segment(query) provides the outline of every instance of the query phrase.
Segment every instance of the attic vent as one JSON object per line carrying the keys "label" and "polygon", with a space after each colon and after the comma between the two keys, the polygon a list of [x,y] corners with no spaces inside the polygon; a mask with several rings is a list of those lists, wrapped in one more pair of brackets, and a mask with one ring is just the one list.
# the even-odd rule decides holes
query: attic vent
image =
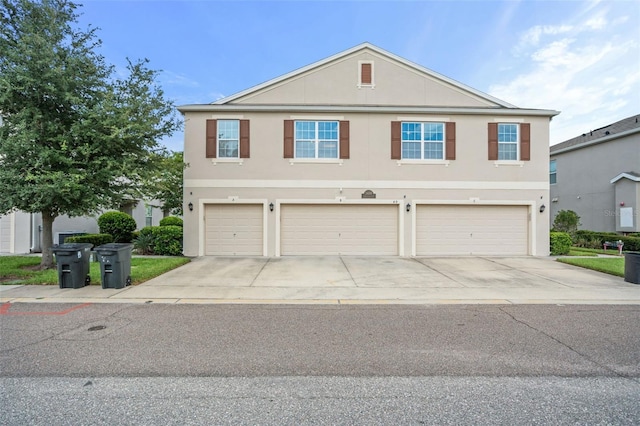
{"label": "attic vent", "polygon": [[358,86],[359,88],[364,87],[374,87],[374,77],[373,62],[369,61],[365,62],[366,61],[359,61],[359,79]]}

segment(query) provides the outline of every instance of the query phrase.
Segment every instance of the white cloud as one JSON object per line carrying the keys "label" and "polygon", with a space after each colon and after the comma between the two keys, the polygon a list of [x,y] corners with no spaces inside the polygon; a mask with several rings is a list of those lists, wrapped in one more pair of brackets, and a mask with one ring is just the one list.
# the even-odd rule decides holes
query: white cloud
{"label": "white cloud", "polygon": [[561,25],[557,26],[545,25],[543,26],[539,25],[531,28],[527,31],[521,35],[519,43],[517,50],[522,49],[528,46],[537,46],[539,43],[542,35],[550,35],[563,34],[572,31],[573,27],[569,25]]}
{"label": "white cloud", "polygon": [[609,25],[605,10],[599,10],[591,3],[588,11],[559,25],[537,25],[523,32],[511,54],[512,71],[507,80],[497,82],[489,87],[488,93],[522,107],[560,110],[561,114],[553,119],[551,126],[551,140],[552,144],[574,137],[590,130],[638,113],[640,108],[640,57],[637,52],[640,47],[640,37],[632,21],[625,26],[626,19],[614,18],[612,22],[621,22],[619,26]]}
{"label": "white cloud", "polygon": [[197,81],[190,78],[182,74],[180,74],[170,71],[161,71],[161,79],[164,85],[169,85],[185,87],[199,87],[199,83]]}

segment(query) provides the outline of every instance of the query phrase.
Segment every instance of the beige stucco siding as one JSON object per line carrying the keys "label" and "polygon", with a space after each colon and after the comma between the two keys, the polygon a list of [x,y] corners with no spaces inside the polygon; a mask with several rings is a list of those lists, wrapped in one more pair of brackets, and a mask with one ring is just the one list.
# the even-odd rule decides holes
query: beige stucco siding
{"label": "beige stucco siding", "polygon": [[[548,118],[543,118],[443,115],[434,116],[403,114],[318,114],[254,113],[232,114],[192,113],[188,118],[184,137],[190,141],[185,147],[185,161],[191,166],[185,170],[185,179],[215,179],[324,180],[329,178],[334,180],[475,181],[519,181],[548,182]],[[285,119],[302,119],[307,118],[350,121],[350,158],[329,164],[319,162],[311,163],[302,163],[283,158],[283,124]],[[400,164],[390,158],[391,145],[390,136],[391,121],[407,119],[425,121],[456,122],[456,160],[434,164]],[[250,120],[251,158],[243,159],[242,165],[205,158],[205,137],[206,119],[241,118]],[[488,160],[487,123],[496,121],[531,122],[531,160],[513,165],[500,165]]]}
{"label": "beige stucco siding", "polygon": [[[278,255],[280,213],[279,206],[294,202],[312,203],[316,201],[326,203],[359,202],[365,190],[372,190],[380,203],[412,204],[414,200],[439,201],[461,204],[478,202],[499,205],[514,204],[527,207],[529,213],[531,241],[527,249],[529,255],[548,255],[549,210],[539,213],[541,204],[549,205],[548,164],[549,118],[520,116],[504,117],[444,114],[430,115],[379,113],[294,114],[272,112],[228,113],[195,112],[186,114],[185,161],[190,165],[185,171],[185,205],[192,201],[194,212],[185,211],[185,256],[204,255],[203,205],[208,204],[262,200],[264,211],[266,255]],[[350,158],[326,163],[283,158],[283,124],[286,119],[348,120],[350,124]],[[391,159],[390,121],[410,121],[456,122],[456,160],[414,164]],[[230,162],[205,158],[205,134],[206,120],[224,118],[249,119],[251,157]],[[488,123],[497,122],[531,123],[531,160],[514,162],[507,164],[488,160]],[[412,227],[413,210],[402,210],[404,217],[399,218],[399,254],[411,255],[414,245],[415,231]],[[267,207],[271,202],[275,207],[272,213]]]}
{"label": "beige stucco siding", "polygon": [[[495,104],[436,78],[425,74],[396,61],[365,51],[334,61],[287,80],[272,85],[237,99],[233,103],[243,104],[312,105],[413,105],[483,107],[495,106]],[[358,87],[358,71],[361,61],[373,62],[374,85],[370,87]]]}

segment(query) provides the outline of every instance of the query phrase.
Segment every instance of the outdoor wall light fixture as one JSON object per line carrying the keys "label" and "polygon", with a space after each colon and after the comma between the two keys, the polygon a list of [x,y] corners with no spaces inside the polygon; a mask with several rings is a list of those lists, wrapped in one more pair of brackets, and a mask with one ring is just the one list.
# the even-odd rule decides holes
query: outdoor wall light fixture
{"label": "outdoor wall light fixture", "polygon": [[410,212],[411,208],[411,204],[409,203],[407,203],[406,206],[406,211],[409,212]]}
{"label": "outdoor wall light fixture", "polygon": [[269,209],[272,213],[274,209],[274,204],[272,203],[270,203],[269,205]]}
{"label": "outdoor wall light fixture", "polygon": [[539,213],[543,213],[544,212],[546,208],[544,204],[543,203],[540,207],[539,211],[541,212]]}
{"label": "outdoor wall light fixture", "polygon": [[188,205],[189,211],[193,211],[193,204],[191,201]]}

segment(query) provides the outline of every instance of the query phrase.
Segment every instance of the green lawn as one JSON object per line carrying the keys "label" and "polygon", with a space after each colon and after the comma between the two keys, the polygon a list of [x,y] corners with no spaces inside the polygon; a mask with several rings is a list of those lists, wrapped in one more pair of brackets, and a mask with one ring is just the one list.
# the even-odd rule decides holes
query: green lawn
{"label": "green lawn", "polygon": [[[41,271],[31,269],[40,264],[40,258],[33,256],[2,256],[0,259],[0,284],[8,285],[23,284],[45,284],[58,285],[57,269]],[[168,271],[190,262],[190,258],[178,257],[133,257],[131,261],[131,276],[134,285],[138,284],[158,276]],[[90,268],[91,284],[101,284],[100,277],[100,264],[97,262],[90,262]]]}
{"label": "green lawn", "polygon": [[571,247],[571,251],[570,254],[568,255],[573,255],[571,252],[579,252],[582,254],[575,254],[581,256],[585,255],[596,254],[600,254],[613,255],[618,256],[618,250],[612,248],[605,250],[601,248],[595,249],[576,247]]}
{"label": "green lawn", "polygon": [[625,259],[623,257],[613,258],[615,257],[607,258],[572,258],[568,257],[566,258],[557,258],[559,262],[565,263],[614,275],[624,277],[624,263]]}

